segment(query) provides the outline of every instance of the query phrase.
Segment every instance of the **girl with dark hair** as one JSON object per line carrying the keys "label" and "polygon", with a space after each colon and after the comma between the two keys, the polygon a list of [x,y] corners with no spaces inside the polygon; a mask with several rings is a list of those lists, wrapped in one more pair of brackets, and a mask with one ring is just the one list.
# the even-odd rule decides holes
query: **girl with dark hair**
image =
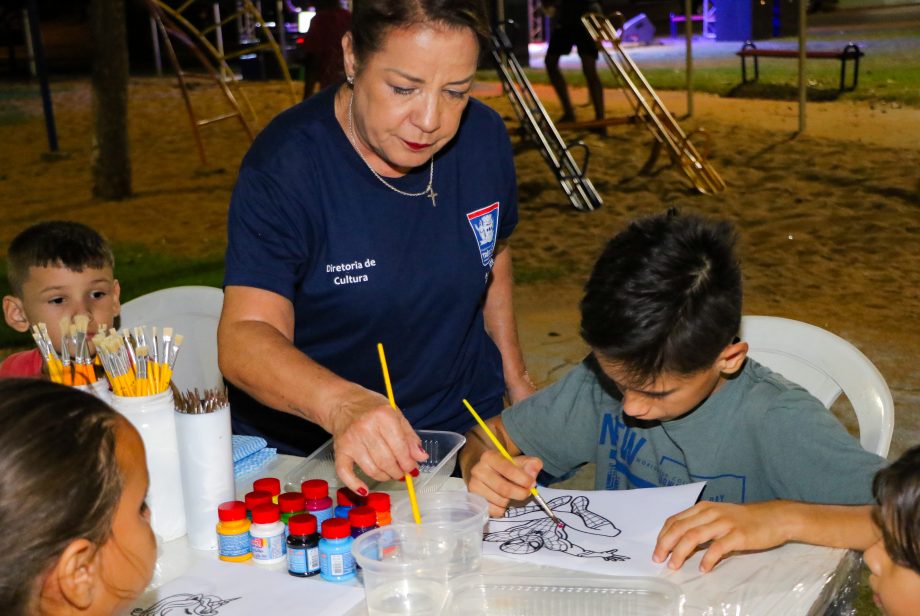
{"label": "girl with dark hair", "polygon": [[[235,433],[262,435],[282,453],[306,455],[333,436],[338,474],[348,487],[363,494],[368,486],[354,473],[354,463],[376,481],[418,472],[417,464],[427,458],[415,429],[467,431],[472,421],[460,402],[466,398],[487,418],[503,408],[503,395],[517,402],[534,392],[519,347],[511,299],[511,255],[508,240],[517,222],[516,180],[509,137],[500,115],[470,97],[482,40],[488,32],[481,3],[476,0],[365,0],[355,5],[351,29],[342,39],[346,83],[323,91],[277,117],[256,139],[241,167],[229,210],[224,304],[218,335],[220,367],[229,382]],[[387,404],[376,343],[384,343],[399,413]]]}
{"label": "girl with dark hair", "polygon": [[8,539],[0,553],[0,603],[6,616],[74,614],[110,615],[124,613],[150,580],[156,558],[156,547],[145,502],[148,480],[143,444],[137,431],[127,421],[98,399],[72,388],[32,379],[0,379],[0,526]]}
{"label": "girl with dark hair", "polygon": [[914,446],[888,467],[877,474],[873,484],[873,491],[878,503],[872,514],[881,533],[881,538],[864,553],[864,559],[871,573],[869,583],[875,594],[875,601],[887,616],[911,616],[917,613],[920,605],[920,446]]}

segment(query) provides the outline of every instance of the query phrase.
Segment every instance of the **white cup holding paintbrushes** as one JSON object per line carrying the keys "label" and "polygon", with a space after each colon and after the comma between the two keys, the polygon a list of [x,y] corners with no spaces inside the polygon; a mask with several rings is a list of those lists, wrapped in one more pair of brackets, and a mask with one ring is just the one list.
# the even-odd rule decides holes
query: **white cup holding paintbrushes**
{"label": "white cup holding paintbrushes", "polygon": [[168,388],[163,392],[147,396],[112,396],[111,406],[132,423],[141,435],[145,448],[147,465],[150,479],[147,502],[151,512],[151,525],[155,533],[165,542],[186,535],[186,521],[183,498],[173,396],[172,391]]}
{"label": "white cup holding paintbrushes", "polygon": [[180,403],[176,408],[175,418],[181,466],[181,477],[189,546],[195,549],[214,550],[218,547],[216,529],[218,523],[217,508],[221,503],[234,500],[235,491],[233,465],[230,407],[225,405],[212,411],[202,412],[184,412]]}

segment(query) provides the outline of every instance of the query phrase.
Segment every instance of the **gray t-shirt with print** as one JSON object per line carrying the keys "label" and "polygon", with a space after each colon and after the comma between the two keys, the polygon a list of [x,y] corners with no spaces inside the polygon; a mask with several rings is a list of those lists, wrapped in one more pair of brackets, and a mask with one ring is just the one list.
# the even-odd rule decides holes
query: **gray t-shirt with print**
{"label": "gray t-shirt with print", "polygon": [[545,472],[558,477],[587,462],[597,462],[595,489],[624,489],[679,485],[703,480],[708,481],[701,498],[709,501],[740,503],[782,499],[831,504],[862,504],[872,502],[871,483],[873,475],[887,463],[883,458],[864,450],[823,405],[802,388],[749,358],[736,376],[725,383],[690,414],[665,422],[636,420],[623,413],[619,393],[590,356],[558,382],[504,411],[501,416],[511,438],[524,453],[543,459]]}

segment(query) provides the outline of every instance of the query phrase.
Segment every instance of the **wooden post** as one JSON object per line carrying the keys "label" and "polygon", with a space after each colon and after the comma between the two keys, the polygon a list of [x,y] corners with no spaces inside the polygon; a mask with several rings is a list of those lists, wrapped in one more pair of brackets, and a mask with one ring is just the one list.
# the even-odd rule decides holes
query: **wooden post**
{"label": "wooden post", "polygon": [[128,105],[128,51],[127,47],[124,0],[92,0],[90,7],[90,23],[94,49],[93,54],[92,87],[94,138],[92,162],[93,196],[114,200],[126,198],[131,195],[131,173],[127,123]]}

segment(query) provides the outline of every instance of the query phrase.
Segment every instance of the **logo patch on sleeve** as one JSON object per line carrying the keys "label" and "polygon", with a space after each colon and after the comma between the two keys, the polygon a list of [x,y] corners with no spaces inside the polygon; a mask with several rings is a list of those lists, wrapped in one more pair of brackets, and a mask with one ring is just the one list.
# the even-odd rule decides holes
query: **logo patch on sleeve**
{"label": "logo patch on sleeve", "polygon": [[467,217],[472,229],[479,248],[483,266],[489,266],[494,252],[497,234],[498,220],[500,208],[499,202],[495,202],[489,206],[467,213]]}

